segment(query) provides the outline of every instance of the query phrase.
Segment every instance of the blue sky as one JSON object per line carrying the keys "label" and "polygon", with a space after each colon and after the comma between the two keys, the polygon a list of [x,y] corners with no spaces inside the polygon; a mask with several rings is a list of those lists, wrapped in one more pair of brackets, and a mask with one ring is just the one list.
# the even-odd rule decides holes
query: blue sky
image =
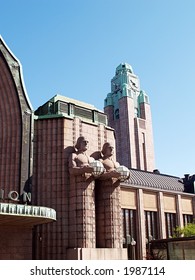
{"label": "blue sky", "polygon": [[195,131],[194,127],[195,119],[194,113],[195,93],[195,0],[182,1],[176,0],[68,0],[0,0],[1,13],[0,18],[0,33],[6,44],[22,64],[24,80],[28,95],[34,110],[56,94],[67,96],[92,104],[103,111],[104,99],[110,91],[110,82],[115,73],[115,69],[120,63],[125,62],[129,63],[140,80],[141,88],[149,95],[152,112],[156,167],[163,173],[183,177],[184,173],[194,174],[195,146],[194,148]]}

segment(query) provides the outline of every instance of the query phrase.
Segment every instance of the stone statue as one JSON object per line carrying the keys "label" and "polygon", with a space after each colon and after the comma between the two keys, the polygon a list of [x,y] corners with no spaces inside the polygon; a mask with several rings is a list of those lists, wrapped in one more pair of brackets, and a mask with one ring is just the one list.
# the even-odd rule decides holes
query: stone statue
{"label": "stone statue", "polygon": [[101,152],[102,156],[99,160],[103,165],[105,169],[104,173],[98,177],[98,180],[96,180],[96,193],[95,191],[96,199],[96,241],[97,247],[102,248],[122,248],[123,244],[122,242],[121,219],[120,189],[120,178],[121,174],[116,169],[121,165],[113,159],[114,149],[112,145],[107,141],[103,146]]}
{"label": "stone statue", "polygon": [[69,159],[69,171],[71,175],[81,175],[86,173],[90,173],[90,175],[93,171],[93,168],[88,165],[95,160],[87,154],[88,144],[89,143],[84,136],[80,136],[77,140],[77,142],[75,146],[75,152],[71,154],[70,158]]}
{"label": "stone statue", "polygon": [[70,185],[69,196],[69,248],[95,248],[96,244],[95,213],[95,182],[93,174],[94,168],[90,166],[90,163],[94,162],[94,158],[90,157],[87,153],[88,147],[88,141],[84,136],[80,136],[77,140],[75,147],[74,145],[75,151],[70,155],[69,160]]}
{"label": "stone statue", "polygon": [[105,180],[111,178],[118,178],[120,177],[120,173],[116,170],[120,165],[119,163],[113,160],[114,148],[109,142],[107,142],[103,145],[101,153],[103,154],[102,158],[98,160],[102,163],[105,169],[105,171],[103,175],[101,175],[100,179],[103,180]]}

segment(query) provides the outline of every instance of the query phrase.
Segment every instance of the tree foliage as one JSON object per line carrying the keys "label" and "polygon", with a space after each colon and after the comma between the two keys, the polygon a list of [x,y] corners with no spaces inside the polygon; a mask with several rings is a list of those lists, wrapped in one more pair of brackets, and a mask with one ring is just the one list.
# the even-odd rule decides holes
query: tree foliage
{"label": "tree foliage", "polygon": [[187,225],[182,228],[180,227],[176,227],[175,232],[175,236],[173,237],[188,237],[195,236],[195,223],[188,223]]}

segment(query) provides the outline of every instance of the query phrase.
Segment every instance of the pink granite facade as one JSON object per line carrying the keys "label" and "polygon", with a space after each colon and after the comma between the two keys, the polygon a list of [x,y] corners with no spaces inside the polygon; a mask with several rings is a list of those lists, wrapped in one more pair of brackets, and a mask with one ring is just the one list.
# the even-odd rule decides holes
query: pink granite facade
{"label": "pink granite facade", "polygon": [[96,244],[97,248],[123,248],[122,233],[122,221],[121,212],[120,189],[120,181],[114,178],[109,179],[101,181],[102,180],[96,180],[96,227],[97,239]]}
{"label": "pink granite facade", "polygon": [[116,137],[116,156],[118,161],[129,168],[133,168],[148,171],[153,171],[155,167],[153,136],[152,125],[151,110],[148,96],[144,91],[140,90],[139,79],[134,73],[130,65],[125,63],[119,65],[116,69],[115,75],[111,81],[111,93],[108,94],[105,103],[104,111],[108,118],[108,125],[114,128]]}
{"label": "pink granite facade", "polygon": [[139,118],[135,117],[134,110],[134,102],[132,98],[128,97],[122,97],[119,101],[120,119],[114,119],[113,114],[113,106],[107,106],[104,110],[108,117],[108,121],[109,125],[115,129],[116,137],[116,156],[118,161],[122,164],[130,168],[135,168],[148,171],[153,171],[155,167],[154,162],[154,152],[153,137],[152,124],[151,113],[149,104],[141,103],[141,117]]}
{"label": "pink granite facade", "polygon": [[69,248],[96,248],[96,224],[95,201],[95,182],[93,177],[87,174],[76,176],[71,176],[70,180],[69,203],[70,207],[69,208]]}
{"label": "pink granite facade", "polygon": [[[121,229],[120,220],[121,210],[119,202],[119,187],[115,189],[114,199],[117,200],[117,204],[112,204],[111,208],[107,209],[106,217],[110,225],[111,221],[110,218],[115,217],[114,224],[110,230],[108,240],[104,247],[97,245],[98,235],[102,236],[102,232],[97,232],[96,219],[97,219],[95,189],[99,188],[93,177],[74,176],[70,176],[68,162],[70,155],[74,150],[73,148],[79,136],[83,135],[89,140],[89,156],[95,152],[100,152],[102,145],[106,142],[110,142],[114,144],[114,130],[102,124],[93,124],[89,122],[85,122],[76,117],[71,119],[66,117],[49,118],[45,117],[35,120],[34,131],[34,159],[33,178],[34,202],[38,205],[44,204],[45,206],[54,208],[57,213],[57,222],[51,224],[38,226],[34,234],[35,259],[65,259],[72,258],[73,254],[71,251],[75,248],[97,248],[98,246],[102,248],[122,248],[121,237]],[[111,240],[112,232],[116,232],[115,242]],[[108,224],[105,224],[103,232],[109,229]],[[103,193],[103,187],[99,187]],[[113,226],[118,229],[113,230]]]}

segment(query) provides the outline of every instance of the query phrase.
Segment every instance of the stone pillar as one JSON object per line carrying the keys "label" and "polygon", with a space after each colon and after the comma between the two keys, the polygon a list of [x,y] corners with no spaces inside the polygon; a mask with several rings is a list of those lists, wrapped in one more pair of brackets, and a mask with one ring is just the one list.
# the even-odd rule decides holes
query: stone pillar
{"label": "stone pillar", "polygon": [[193,219],[195,219],[195,196],[193,197],[192,198],[192,203],[193,215]]}
{"label": "stone pillar", "polygon": [[96,180],[96,188],[95,192],[96,198],[95,197],[96,203],[96,244],[97,248],[123,248],[122,239],[122,227],[121,229],[122,221],[121,213],[120,190],[120,180],[115,178],[111,178],[106,180]]}
{"label": "stone pillar", "polygon": [[95,248],[96,244],[95,239],[96,241],[95,222],[95,198],[94,187],[95,185],[93,175],[84,173],[86,174],[75,176],[71,175],[70,181],[69,204],[69,248]]}
{"label": "stone pillar", "polygon": [[138,249],[139,251],[139,259],[146,259],[147,252],[146,251],[146,236],[145,231],[146,233],[145,226],[145,221],[143,197],[143,191],[142,189],[138,189],[137,192],[137,218],[138,216],[137,227],[138,234],[140,237],[140,241]]}
{"label": "stone pillar", "polygon": [[160,192],[158,194],[158,209],[159,225],[160,229],[159,236],[160,239],[166,238],[166,229],[165,220],[164,203],[163,194],[164,193]]}
{"label": "stone pillar", "polygon": [[178,194],[176,197],[176,202],[177,216],[178,226],[182,228],[184,225],[183,221],[182,206],[181,195]]}

